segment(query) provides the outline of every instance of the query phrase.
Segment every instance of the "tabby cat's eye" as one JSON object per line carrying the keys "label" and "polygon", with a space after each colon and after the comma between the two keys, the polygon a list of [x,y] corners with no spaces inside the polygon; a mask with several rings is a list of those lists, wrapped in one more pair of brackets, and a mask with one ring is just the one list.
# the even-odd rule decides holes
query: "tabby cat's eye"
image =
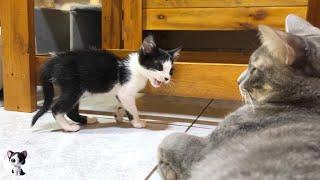
{"label": "tabby cat's eye", "polygon": [[250,74],[254,73],[257,69],[255,68],[257,67],[252,67],[250,70]]}

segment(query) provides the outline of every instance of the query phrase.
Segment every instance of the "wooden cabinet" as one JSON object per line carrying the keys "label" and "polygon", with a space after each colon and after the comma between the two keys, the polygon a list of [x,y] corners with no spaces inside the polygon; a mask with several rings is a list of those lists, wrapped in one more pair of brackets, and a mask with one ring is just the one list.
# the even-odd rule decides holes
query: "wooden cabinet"
{"label": "wooden cabinet", "polygon": [[[130,51],[138,49],[142,40],[143,31],[153,30],[154,31],[191,31],[228,31],[254,29],[260,24],[264,24],[269,25],[275,28],[283,28],[285,19],[288,14],[293,13],[306,19],[307,13],[307,0],[240,0],[121,0],[103,0],[103,11],[104,21],[103,48],[112,50],[120,55],[124,55]],[[183,52],[180,60],[176,63],[175,67],[174,82],[172,86],[155,89],[148,87],[146,92],[159,94],[179,96],[185,96],[220,99],[240,99],[239,93],[236,80],[239,75],[247,66],[242,62],[247,62],[251,53],[235,52],[209,52],[194,51],[190,52]],[[114,36],[110,36],[110,32],[114,32]]]}
{"label": "wooden cabinet", "polygon": [[[318,0],[265,0],[149,0],[102,0],[103,13],[102,18],[102,45],[104,49],[108,49],[123,56],[130,52],[139,48],[143,37],[143,32],[147,30],[162,30],[169,31],[174,30],[183,31],[187,30],[198,31],[206,30],[210,31],[225,30],[229,31],[254,28],[259,24],[266,24],[278,28],[283,28],[285,16],[291,12],[308,19],[315,25],[320,25],[320,4]],[[46,57],[34,57],[34,29],[33,0],[16,0],[14,1],[0,1],[0,6],[3,11],[0,12],[0,21],[2,26],[4,45],[4,86],[5,108],[9,110],[30,112],[36,110],[36,78],[38,74],[39,67],[46,61]],[[231,52],[214,52],[188,51],[182,53],[181,59],[176,63],[172,86],[155,89],[148,87],[146,92],[160,94],[221,99],[240,99],[236,82],[237,76],[247,67],[244,63],[251,53]]]}

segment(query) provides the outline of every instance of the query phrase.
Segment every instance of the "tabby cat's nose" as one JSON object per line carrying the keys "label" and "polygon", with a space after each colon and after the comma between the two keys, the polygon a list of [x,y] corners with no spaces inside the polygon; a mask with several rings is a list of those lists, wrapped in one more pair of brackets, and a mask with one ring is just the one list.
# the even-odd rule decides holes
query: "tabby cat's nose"
{"label": "tabby cat's nose", "polygon": [[247,70],[245,70],[245,71],[241,73],[237,80],[238,85],[240,85],[243,80],[244,80],[247,73]]}

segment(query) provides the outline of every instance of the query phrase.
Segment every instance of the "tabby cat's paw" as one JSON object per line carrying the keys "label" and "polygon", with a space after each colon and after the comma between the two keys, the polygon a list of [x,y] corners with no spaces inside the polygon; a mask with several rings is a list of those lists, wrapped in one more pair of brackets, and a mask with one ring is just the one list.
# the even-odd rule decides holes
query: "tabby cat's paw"
{"label": "tabby cat's paw", "polygon": [[177,174],[170,165],[169,163],[159,160],[158,164],[158,168],[159,172],[162,177],[162,179],[167,180],[178,180],[178,176]]}

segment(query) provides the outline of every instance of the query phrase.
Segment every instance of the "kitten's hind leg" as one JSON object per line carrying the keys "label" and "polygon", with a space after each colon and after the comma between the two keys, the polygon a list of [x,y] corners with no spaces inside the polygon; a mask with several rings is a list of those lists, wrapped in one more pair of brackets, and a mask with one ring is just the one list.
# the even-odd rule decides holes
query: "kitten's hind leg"
{"label": "kitten's hind leg", "polygon": [[60,126],[62,128],[66,131],[74,132],[80,130],[80,126],[77,124],[73,123],[69,123],[65,117],[65,114],[70,111],[73,107],[78,101],[81,95],[82,95],[81,91],[70,90],[64,91],[63,90],[60,96],[53,106],[52,108],[52,112],[57,122]]}
{"label": "kitten's hind leg", "polygon": [[72,121],[82,124],[89,124],[98,123],[97,118],[84,116],[79,114],[79,103],[77,103],[67,114],[67,115]]}
{"label": "kitten's hind leg", "polygon": [[123,118],[125,114],[125,110],[120,104],[117,108],[117,109],[114,115],[115,119],[117,123],[121,123],[123,120]]}

